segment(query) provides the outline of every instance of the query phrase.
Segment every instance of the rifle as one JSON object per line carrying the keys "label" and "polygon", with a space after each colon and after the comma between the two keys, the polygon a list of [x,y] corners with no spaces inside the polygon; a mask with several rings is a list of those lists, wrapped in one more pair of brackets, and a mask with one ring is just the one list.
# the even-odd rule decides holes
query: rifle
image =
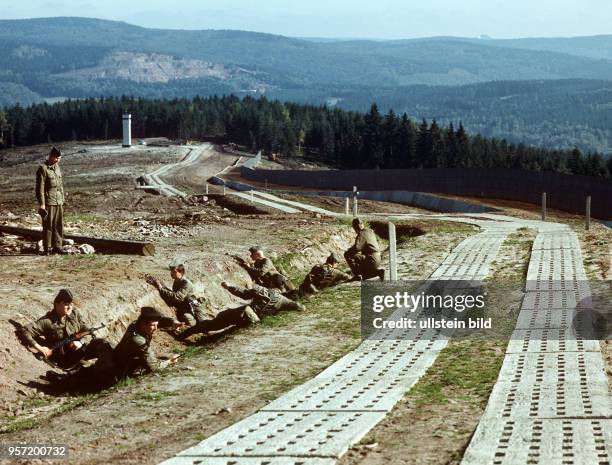
{"label": "rifle", "polygon": [[153,276],[148,274],[145,274],[144,276],[145,282],[152,285],[157,286],[159,282],[156,277]]}
{"label": "rifle", "polygon": [[64,353],[64,347],[75,341],[79,340],[88,335],[90,335],[98,331],[106,326],[103,322],[97,327],[93,327],[81,332],[75,334],[53,344],[50,348],[52,352],[59,349],[62,354]]}

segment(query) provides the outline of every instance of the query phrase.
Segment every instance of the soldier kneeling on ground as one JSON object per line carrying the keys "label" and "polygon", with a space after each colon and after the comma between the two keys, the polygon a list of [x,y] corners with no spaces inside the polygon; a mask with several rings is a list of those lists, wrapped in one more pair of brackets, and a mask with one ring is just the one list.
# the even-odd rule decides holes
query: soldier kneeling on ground
{"label": "soldier kneeling on ground", "polygon": [[74,298],[70,289],[61,289],[54,300],[53,309],[35,322],[21,328],[18,333],[28,346],[31,351],[37,353],[51,365],[66,370],[73,368],[82,360],[92,359],[98,357],[102,346],[107,343],[103,340],[95,338],[91,335],[103,326],[96,328],[90,328],[85,325],[78,311],[74,310],[73,303]]}
{"label": "soldier kneeling on ground", "polygon": [[340,259],[337,254],[332,252],[327,258],[325,263],[315,265],[307,275],[299,288],[298,294],[302,296],[316,293],[321,290],[344,282],[350,281],[351,277],[347,274],[337,269]]}
{"label": "soldier kneeling on ground", "polygon": [[295,287],[290,280],[279,272],[271,260],[265,256],[261,246],[254,246],[249,249],[250,257],[253,262],[252,265],[248,263],[240,257],[236,257],[239,263],[248,273],[255,284],[272,289],[278,289],[282,292],[295,291]]}
{"label": "soldier kneeling on ground", "polygon": [[352,272],[356,279],[368,279],[374,277],[379,277],[380,281],[384,280],[385,270],[380,267],[381,261],[380,249],[376,235],[371,229],[365,227],[365,224],[358,218],[352,219],[352,226],[357,234],[354,245],[345,252],[344,256]]}
{"label": "soldier kneeling on ground", "polygon": [[185,275],[185,267],[183,261],[179,259],[175,259],[169,265],[170,275],[173,280],[172,289],[165,286],[155,278],[151,276],[146,276],[146,281],[157,288],[161,297],[167,305],[176,309],[177,318],[181,321],[191,326],[198,322],[206,320],[207,316],[200,301],[195,295],[194,285]]}
{"label": "soldier kneeling on ground", "polygon": [[179,323],[170,318],[165,316],[153,307],[142,307],[138,319],[129,325],[117,346],[105,356],[99,358],[93,369],[93,374],[101,386],[109,386],[126,377],[157,371],[175,363],[180,355],[172,353],[167,359],[159,359],[155,354],[151,346],[154,335],[158,327],[175,326]]}
{"label": "soldier kneeling on ground", "polygon": [[184,340],[193,335],[198,333],[202,333],[206,334],[212,331],[219,331],[232,326],[243,327],[258,323],[266,315],[274,315],[281,311],[305,311],[304,306],[282,295],[278,289],[271,289],[255,284],[250,288],[244,288],[233,286],[224,282],[220,284],[234,295],[250,302],[249,304],[221,311],[213,320],[203,321],[192,327],[188,328],[179,335],[179,340]]}

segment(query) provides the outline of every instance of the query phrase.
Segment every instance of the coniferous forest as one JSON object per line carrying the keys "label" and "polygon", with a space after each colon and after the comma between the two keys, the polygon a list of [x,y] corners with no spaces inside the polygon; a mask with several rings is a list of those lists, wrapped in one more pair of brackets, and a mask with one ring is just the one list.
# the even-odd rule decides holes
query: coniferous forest
{"label": "coniferous forest", "polygon": [[137,99],[129,97],[70,100],[54,104],[39,104],[24,108],[16,105],[0,113],[1,144],[3,148],[75,140],[119,139],[122,135],[121,114],[126,111],[132,114],[132,133],[134,138],[163,137],[178,140],[201,140],[213,138],[246,146],[253,150],[279,153],[286,158],[305,153],[335,167],[349,169],[398,168],[500,167],[550,171],[610,178],[612,173],[612,158],[593,153],[584,155],[580,150],[551,150],[510,143],[504,140],[467,134],[461,122],[442,127],[435,121],[413,121],[406,114],[398,115],[391,111],[382,115],[375,103],[366,114],[338,109],[272,101],[262,98],[225,96],[219,97],[166,100]]}

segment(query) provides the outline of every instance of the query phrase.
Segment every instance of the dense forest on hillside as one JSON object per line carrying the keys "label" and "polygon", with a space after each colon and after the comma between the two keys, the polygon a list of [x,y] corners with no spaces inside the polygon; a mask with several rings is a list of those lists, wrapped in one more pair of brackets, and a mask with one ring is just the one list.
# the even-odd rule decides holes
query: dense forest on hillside
{"label": "dense forest on hillside", "polygon": [[342,168],[433,168],[456,167],[506,167],[588,175],[610,178],[612,171],[612,159],[596,154],[583,155],[577,148],[571,151],[551,150],[512,144],[504,140],[468,135],[462,124],[441,126],[435,120],[415,122],[406,115],[396,115],[392,110],[383,115],[374,103],[366,114],[319,106],[312,106],[244,97],[223,97],[165,100],[151,100],[128,98],[107,98],[65,101],[51,105],[39,104],[26,108],[15,106],[0,114],[0,124],[4,129],[4,144],[19,146],[73,140],[121,138],[121,114],[125,111],[132,113],[133,137],[166,137],[183,140],[216,137],[267,152],[277,152],[290,158],[300,152],[316,156],[327,163]]}

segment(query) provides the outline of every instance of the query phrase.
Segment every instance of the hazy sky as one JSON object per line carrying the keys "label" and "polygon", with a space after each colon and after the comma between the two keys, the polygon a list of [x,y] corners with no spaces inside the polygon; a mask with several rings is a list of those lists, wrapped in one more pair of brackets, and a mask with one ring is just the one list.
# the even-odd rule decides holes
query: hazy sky
{"label": "hazy sky", "polygon": [[496,38],[570,36],[612,34],[612,0],[606,0],[404,0],[299,0],[176,0],[172,1],[150,0],[26,0],[18,1],[0,0],[0,18],[5,19],[57,16],[83,16],[126,21],[140,26],[176,29],[240,29],[303,37],[351,37],[393,39],[449,35],[471,37],[486,35]]}

